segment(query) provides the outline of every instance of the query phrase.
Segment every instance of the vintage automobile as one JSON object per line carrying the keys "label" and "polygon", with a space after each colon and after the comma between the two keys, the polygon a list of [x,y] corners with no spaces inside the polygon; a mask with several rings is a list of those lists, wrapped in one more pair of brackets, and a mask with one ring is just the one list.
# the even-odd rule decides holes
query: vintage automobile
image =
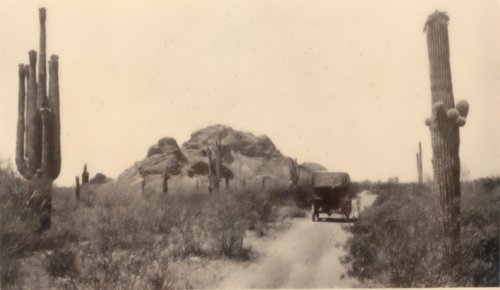
{"label": "vintage automobile", "polygon": [[314,172],[312,176],[312,185],[314,190],[312,214],[312,221],[319,221],[319,217],[320,213],[324,213],[330,216],[335,213],[344,215],[347,221],[348,220],[352,209],[352,197],[350,191],[350,179],[349,174],[338,172]]}

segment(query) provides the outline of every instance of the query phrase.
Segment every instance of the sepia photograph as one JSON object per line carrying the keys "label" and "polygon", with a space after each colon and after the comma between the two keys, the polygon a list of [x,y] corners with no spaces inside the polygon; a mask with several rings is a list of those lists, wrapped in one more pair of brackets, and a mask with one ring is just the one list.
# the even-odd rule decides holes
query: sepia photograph
{"label": "sepia photograph", "polygon": [[461,0],[178,0],[110,1],[1,0],[0,9],[0,289],[276,289],[500,287],[500,2],[496,0],[471,1]]}

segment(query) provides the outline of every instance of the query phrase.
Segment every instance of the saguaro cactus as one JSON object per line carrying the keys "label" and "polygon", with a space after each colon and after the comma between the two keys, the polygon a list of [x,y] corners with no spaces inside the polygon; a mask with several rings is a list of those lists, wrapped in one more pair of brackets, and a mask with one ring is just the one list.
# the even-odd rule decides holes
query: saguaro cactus
{"label": "saguaro cactus", "polygon": [[437,186],[445,239],[444,269],[449,270],[459,265],[460,260],[460,190],[459,127],[464,126],[469,107],[467,101],[461,101],[454,105],[450,65],[448,35],[447,29],[449,18],[446,13],[437,11],[429,16],[425,25],[430,66],[430,75],[432,98],[432,116],[426,120],[426,124],[430,127],[432,142],[434,179]]}
{"label": "saguaro cactus", "polygon": [[89,183],[89,172],[87,170],[87,164],[85,164],[84,167],[82,174],[82,186]]}
{"label": "saguaro cactus", "polygon": [[79,178],[80,177],[76,176],[75,185],[75,197],[78,202],[80,198],[80,185]]}
{"label": "saguaro cactus", "polygon": [[216,191],[218,191],[220,184],[221,179],[222,161],[222,153],[221,136],[219,135],[215,140],[214,152],[215,156],[215,173],[214,186]]}
{"label": "saguaro cactus", "polygon": [[207,151],[208,165],[208,170],[209,192],[211,193],[213,189],[214,175],[212,168],[213,168],[213,165],[212,152],[208,145],[206,151]]}
{"label": "saguaro cactus", "polygon": [[208,159],[208,169],[209,189],[211,193],[214,188],[216,192],[220,189],[219,188],[222,177],[222,150],[221,139],[220,135],[215,139],[213,151],[208,145],[206,150]]}
{"label": "saguaro cactus", "polygon": [[293,185],[297,185],[299,180],[299,175],[298,164],[296,159],[291,159],[290,157],[289,162],[290,180],[291,184]]}
{"label": "saguaro cactus", "polygon": [[419,150],[416,155],[417,164],[418,178],[418,183],[421,184],[423,183],[423,175],[422,158],[422,151],[421,142],[419,142]]}
{"label": "saguaro cactus", "polygon": [[29,65],[19,64],[19,99],[16,148],[16,165],[21,175],[30,182],[29,190],[30,197],[27,204],[40,215],[40,231],[50,228],[52,183],[59,175],[61,167],[60,132],[59,101],[58,66],[58,57],[52,54],[49,64],[49,93],[47,97],[46,82],[46,31],[45,27],[46,13],[45,8],[40,8],[39,12],[40,28],[40,43],[38,84],[36,78],[36,66],[37,54],[33,50],[29,52]]}
{"label": "saguaro cactus", "polygon": [[225,186],[226,190],[228,190],[230,185],[230,177],[229,172],[226,172],[224,176],[225,182]]}
{"label": "saguaro cactus", "polygon": [[168,181],[170,177],[170,176],[167,170],[166,169],[163,175],[163,193],[168,193]]}

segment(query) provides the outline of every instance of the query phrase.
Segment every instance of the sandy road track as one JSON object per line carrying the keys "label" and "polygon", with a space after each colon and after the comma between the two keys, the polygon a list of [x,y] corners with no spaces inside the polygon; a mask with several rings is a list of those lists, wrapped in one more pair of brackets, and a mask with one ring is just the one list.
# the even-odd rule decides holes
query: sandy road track
{"label": "sandy road track", "polygon": [[[269,241],[262,250],[263,254],[261,259],[251,263],[240,269],[236,268],[218,287],[227,289],[256,288],[345,288],[356,287],[357,281],[347,277],[345,266],[341,264],[340,259],[345,253],[343,247],[348,237],[348,233],[341,227],[346,224],[338,221],[328,222],[313,222],[308,218],[294,220],[291,228],[286,232],[280,235],[274,240]],[[360,197],[361,211],[374,201],[374,196],[368,193],[362,193]]]}

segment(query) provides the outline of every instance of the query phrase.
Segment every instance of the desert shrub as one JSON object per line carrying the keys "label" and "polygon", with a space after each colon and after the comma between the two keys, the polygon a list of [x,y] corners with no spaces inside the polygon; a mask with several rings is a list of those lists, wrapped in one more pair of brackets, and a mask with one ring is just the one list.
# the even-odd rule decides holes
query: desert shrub
{"label": "desert shrub", "polygon": [[[91,184],[84,184],[86,185],[81,185],[80,190],[80,198],[79,205],[82,206],[82,205],[86,206],[91,207],[97,204],[103,200],[97,200],[98,197],[95,186]],[[108,192],[106,191],[101,190],[102,195],[108,195]]]}
{"label": "desert shrub", "polygon": [[163,215],[163,223],[162,232],[169,236],[173,249],[174,254],[179,255],[184,257],[194,255],[220,255],[232,258],[242,258],[247,253],[243,246],[243,240],[247,227],[248,216],[246,204],[241,202],[236,195],[225,192],[208,194],[193,194],[175,195],[164,198],[165,203]]}
{"label": "desert shrub", "polygon": [[153,219],[154,215],[150,209],[151,204],[141,196],[132,193],[121,191],[119,187],[112,187],[106,192],[96,193],[96,199],[93,207],[87,208],[82,216],[84,222],[88,225],[80,229],[81,233],[86,239],[98,244],[103,252],[111,251],[115,249],[132,249],[150,246],[154,239]]}
{"label": "desert shrub", "polygon": [[26,209],[25,205],[27,186],[26,182],[17,176],[10,166],[0,162],[0,285],[13,285],[22,275],[19,260],[33,239],[33,233],[35,232],[37,225],[36,217],[30,211]]}
{"label": "desert shrub", "polygon": [[178,195],[167,199],[168,202],[165,207],[164,221],[166,229],[171,229],[172,236],[176,237],[175,242],[175,253],[183,256],[198,255],[203,254],[203,248],[207,234],[204,222],[205,218],[203,209],[206,205],[209,196],[201,194],[187,194],[185,195]]}
{"label": "desert shrub", "polygon": [[10,257],[3,257],[1,260],[2,265],[0,267],[1,272],[0,281],[1,279],[0,284],[5,286],[9,286],[14,285],[21,276],[22,274],[20,267],[20,263],[18,259]]}
{"label": "desert shrub", "polygon": [[76,274],[75,261],[75,256],[76,256],[74,252],[70,250],[60,250],[58,249],[49,254],[48,258],[47,271],[51,276],[56,277],[74,276]]}
{"label": "desert shrub", "polygon": [[469,190],[464,187],[462,201],[462,249],[461,266],[460,277],[451,278],[446,276],[440,267],[443,250],[441,241],[443,239],[436,196],[423,187],[398,185],[385,187],[387,191],[380,190],[377,198],[372,207],[364,211],[357,221],[350,229],[352,236],[347,242],[347,254],[344,261],[349,264],[349,274],[367,283],[372,282],[386,286],[397,287],[430,287],[455,285],[466,286],[498,286],[498,224],[500,192],[498,186],[486,191],[491,182],[484,186],[478,185],[470,185]]}
{"label": "desert shrub", "polygon": [[[165,245],[156,239],[156,235],[161,233],[158,225],[162,223],[160,214],[169,204],[159,196],[144,197],[119,184],[110,183],[100,186],[90,185],[87,189],[91,197],[87,201],[81,200],[76,203],[72,189],[57,189],[54,198],[54,227],[47,232],[54,238],[63,233],[77,236],[68,241],[58,249],[48,256],[46,270],[49,275],[57,277],[69,277],[70,279],[59,279],[54,282],[55,288],[112,289],[169,289],[177,279],[172,278],[167,268],[167,257],[161,252]],[[74,253],[72,257],[68,253]]]}
{"label": "desert shrub", "polygon": [[241,203],[241,199],[236,194],[218,193],[211,196],[209,200],[209,205],[206,212],[207,229],[211,239],[213,248],[216,253],[231,258],[248,258],[248,251],[244,248],[243,241],[247,227],[248,221],[245,211],[246,207]]}
{"label": "desert shrub", "polygon": [[499,239],[500,195],[500,178],[483,178],[478,180],[463,184],[462,189],[463,194],[462,201],[462,259],[465,273],[462,276],[462,284],[475,287],[496,286],[500,286],[499,272],[500,274],[499,261]]}
{"label": "desert shrub", "polygon": [[165,255],[152,252],[148,249],[135,251],[121,250],[103,254],[100,250],[96,249],[90,244],[86,244],[80,251],[79,257],[77,257],[77,266],[79,270],[78,276],[74,279],[74,283],[78,288],[89,289],[170,289],[175,288],[175,284],[177,280],[171,272],[168,265],[168,259]]}
{"label": "desert shrub", "polygon": [[[87,185],[81,189],[80,200],[76,202],[74,188],[66,187],[54,187],[53,192],[52,226],[49,230],[32,238],[37,221],[35,216],[24,206],[26,183],[10,169],[0,167],[0,242],[1,255],[0,265],[2,285],[15,285],[17,280],[24,279],[17,285],[32,285],[38,277],[44,279],[48,287],[58,288],[113,289],[121,288],[154,289],[184,287],[182,278],[174,277],[168,270],[168,259],[183,259],[191,255],[245,259],[252,253],[244,242],[247,229],[252,228],[261,235],[265,234],[270,224],[276,220],[276,209],[281,205],[290,203],[287,193],[277,188],[270,188],[261,193],[260,183],[256,188],[248,186],[244,190],[232,189],[210,194],[165,194],[154,192],[146,196],[118,183],[110,182],[100,185]],[[38,269],[35,275],[23,275],[24,267],[32,268],[31,259]],[[29,228],[33,219],[33,231]]]}
{"label": "desert shrub", "polygon": [[89,186],[86,191],[93,197],[87,201],[82,200],[84,194],[78,203],[75,199],[73,189],[67,188],[55,188],[53,199],[53,226],[44,235],[45,249],[61,248],[74,243],[90,242],[95,245],[104,253],[120,249],[135,249],[149,246],[154,242],[155,227],[155,210],[158,206],[151,203],[140,196],[124,190],[117,184],[98,187]]}
{"label": "desert shrub", "polygon": [[433,204],[431,195],[418,192],[403,192],[396,194],[392,193],[380,192],[374,205],[363,213],[351,229],[354,236],[347,241],[348,251],[346,262],[351,262],[349,273],[362,281],[367,280],[375,280],[380,283],[388,283],[387,286],[410,287],[427,286],[426,283],[431,282],[422,272],[424,265],[430,273],[436,272],[432,258],[439,258],[433,255],[428,256],[427,253],[438,253],[438,246],[439,228],[435,225],[437,209]]}
{"label": "desert shrub", "polygon": [[170,242],[173,246],[175,254],[182,256],[199,255],[216,255],[239,259],[247,259],[250,251],[243,245],[247,229],[254,230],[260,235],[264,235],[270,225],[276,218],[275,206],[272,201],[272,195],[268,192],[252,191],[248,189],[244,191],[239,191],[234,190],[208,194],[183,194],[167,196],[160,196],[162,205],[161,221],[158,225],[159,231],[169,237]]}
{"label": "desert shrub", "polygon": [[240,209],[240,214],[245,216],[248,221],[247,225],[250,230],[255,230],[261,237],[265,234],[268,229],[269,224],[274,220],[273,211],[274,204],[273,204],[271,196],[268,192],[247,192],[249,191],[238,194],[238,199],[233,203],[237,203],[237,207]]}

